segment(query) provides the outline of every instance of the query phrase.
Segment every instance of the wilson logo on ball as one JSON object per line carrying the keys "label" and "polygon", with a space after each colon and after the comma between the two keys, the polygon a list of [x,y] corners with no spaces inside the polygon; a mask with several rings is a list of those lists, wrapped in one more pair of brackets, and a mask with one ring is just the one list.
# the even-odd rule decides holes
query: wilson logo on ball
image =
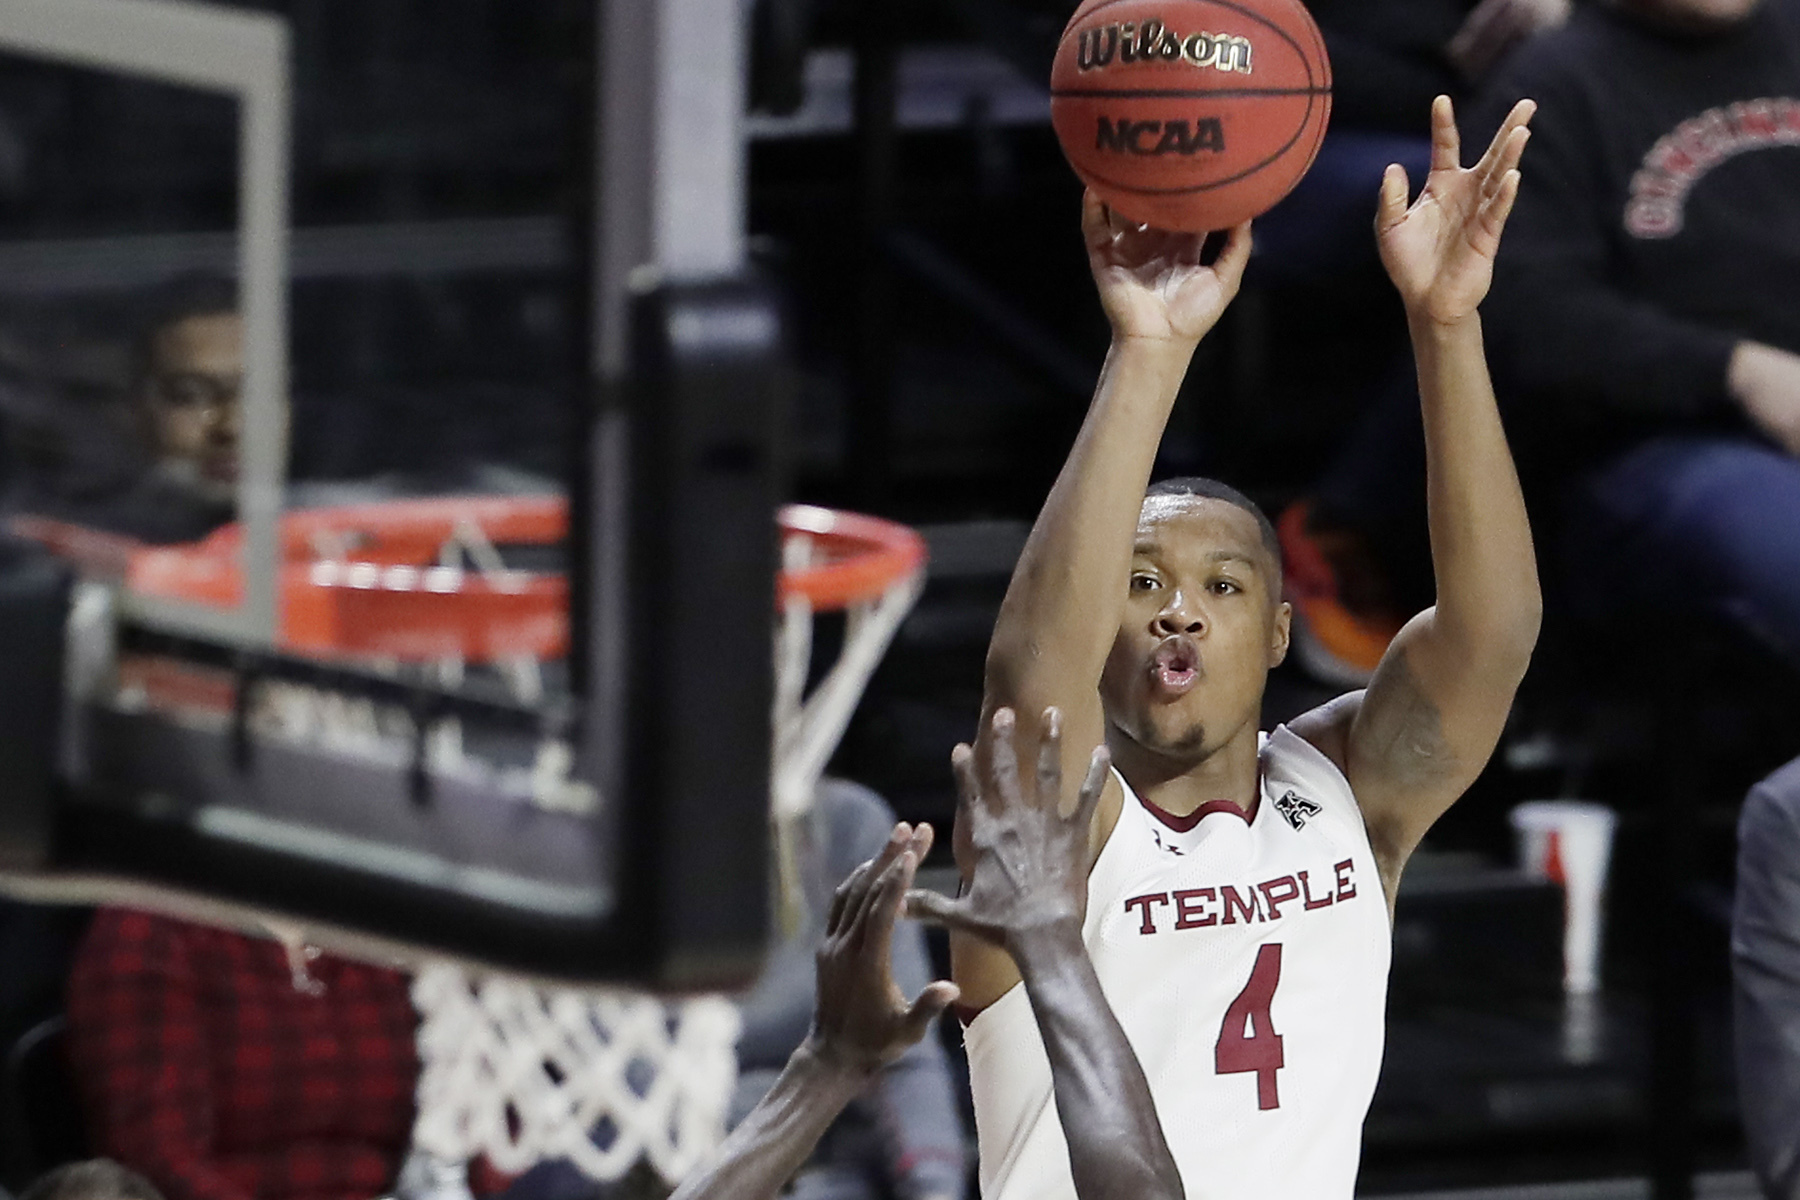
{"label": "wilson logo on ball", "polygon": [[1222,123],[1217,117],[1201,118],[1193,122],[1179,119],[1165,121],[1120,119],[1116,122],[1103,115],[1098,117],[1096,150],[1150,157],[1172,154],[1193,155],[1203,151],[1221,153],[1226,149]]}
{"label": "wilson logo on ball", "polygon": [[1059,144],[1084,184],[1123,219],[1162,230],[1195,233],[1229,229],[1268,210],[1292,189],[1313,161],[1324,136],[1331,108],[1331,73],[1323,39],[1303,0],[1080,0],[1057,43],[1050,79],[1050,116]]}
{"label": "wilson logo on ball", "polygon": [[1105,68],[1116,61],[1122,65],[1156,60],[1185,62],[1195,67],[1247,74],[1252,73],[1252,42],[1243,36],[1200,32],[1184,35],[1169,29],[1160,20],[1150,19],[1145,21],[1116,23],[1083,30],[1079,35],[1077,66],[1083,72]]}

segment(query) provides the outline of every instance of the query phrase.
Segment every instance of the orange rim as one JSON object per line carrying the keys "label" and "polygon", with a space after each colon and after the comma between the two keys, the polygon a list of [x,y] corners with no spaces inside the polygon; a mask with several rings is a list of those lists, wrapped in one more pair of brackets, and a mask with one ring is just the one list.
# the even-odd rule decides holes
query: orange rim
{"label": "orange rim", "polygon": [[[282,518],[282,618],[278,641],[290,650],[427,658],[459,653],[473,662],[519,653],[558,657],[567,647],[567,580],[561,576],[519,571],[491,584],[479,571],[430,567],[440,547],[463,522],[474,524],[494,543],[551,543],[567,535],[567,505],[560,497],[438,497],[286,513]],[[787,505],[776,517],[783,536],[810,539],[814,566],[779,572],[778,598],[803,597],[816,611],[836,611],[876,599],[923,567],[928,554],[923,537],[906,525],[870,516],[807,505]],[[157,547],[73,525],[35,518],[13,518],[11,528],[145,594],[219,606],[239,603],[242,590],[236,551],[243,533],[236,525],[225,526],[197,543]]]}
{"label": "orange rim", "polygon": [[815,553],[824,559],[813,566],[780,572],[777,596],[783,601],[797,595],[805,598],[814,610],[839,610],[879,598],[897,583],[921,570],[928,556],[924,539],[914,530],[902,524],[873,517],[807,505],[787,505],[777,516],[784,537],[805,536],[813,541]]}

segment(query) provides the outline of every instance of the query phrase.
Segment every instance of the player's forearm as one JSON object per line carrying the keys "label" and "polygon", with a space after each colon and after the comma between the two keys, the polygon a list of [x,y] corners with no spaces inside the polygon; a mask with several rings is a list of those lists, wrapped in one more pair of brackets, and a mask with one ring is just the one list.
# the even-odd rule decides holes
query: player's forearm
{"label": "player's forearm", "polygon": [[1142,1067],[1105,997],[1077,927],[1059,927],[1017,938],[1010,950],[1018,964],[1050,1062],[1058,1113],[1062,1114],[1077,1195],[1082,1200],[1183,1200],[1183,1185],[1159,1121]]}
{"label": "player's forearm", "polygon": [[1411,321],[1419,378],[1426,444],[1430,535],[1436,580],[1437,600],[1432,646],[1465,667],[1522,674],[1536,640],[1542,608],[1530,527],[1516,471],[1503,431],[1485,359],[1479,317],[1448,325],[1421,318]]}
{"label": "player's forearm", "polygon": [[824,1060],[808,1041],[797,1049],[771,1089],[732,1133],[711,1161],[679,1187],[670,1200],[763,1200],[773,1198],[807,1159],[816,1143],[844,1107],[859,1094],[869,1081],[868,1074]]}
{"label": "player's forearm", "polygon": [[1092,404],[1074,446],[1033,527],[1000,609],[987,660],[987,710],[1012,705],[1024,719],[1051,704],[1067,707],[1074,699],[1067,691],[1094,688],[1119,625],[1137,520],[1161,436],[1193,351],[1192,345],[1129,338],[1115,340],[1106,360]]}

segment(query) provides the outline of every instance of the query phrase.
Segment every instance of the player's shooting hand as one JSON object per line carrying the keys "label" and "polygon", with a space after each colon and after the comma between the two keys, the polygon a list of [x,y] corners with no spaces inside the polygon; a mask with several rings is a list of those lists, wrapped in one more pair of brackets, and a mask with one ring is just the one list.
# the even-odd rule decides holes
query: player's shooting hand
{"label": "player's shooting hand", "polygon": [[1519,191],[1518,165],[1530,133],[1526,128],[1536,108],[1534,101],[1522,100],[1512,109],[1481,160],[1472,169],[1460,167],[1460,142],[1450,98],[1439,95],[1432,108],[1433,162],[1422,193],[1409,209],[1406,203],[1408,183],[1404,168],[1390,164],[1381,184],[1376,229],[1382,260],[1411,316],[1453,325],[1472,315],[1488,291],[1503,228]]}
{"label": "player's shooting hand", "polygon": [[941,980],[928,985],[910,1004],[892,979],[890,950],[893,927],[918,866],[933,843],[933,829],[925,823],[915,828],[900,822],[879,855],[858,867],[837,889],[828,917],[825,939],[816,955],[817,995],[810,1046],[819,1060],[838,1068],[871,1075],[920,1040],[959,993],[955,985]]}
{"label": "player's shooting hand", "polygon": [[1034,785],[1028,793],[1021,779],[1014,745],[1015,719],[1012,710],[1003,707],[994,713],[986,781],[979,778],[973,751],[960,744],[951,756],[959,794],[958,826],[968,828],[975,857],[973,873],[963,895],[954,900],[933,892],[916,890],[907,895],[909,915],[967,933],[1009,950],[1030,933],[1059,928],[1078,933],[1085,914],[1090,830],[1094,812],[1104,789],[1110,760],[1104,747],[1096,748],[1072,814],[1061,814],[1061,714],[1054,708],[1045,711],[1036,760]]}
{"label": "player's shooting hand", "polygon": [[1728,389],[1757,427],[1792,454],[1800,457],[1800,356],[1781,349],[1750,341],[1742,341],[1735,347],[1728,368]]}
{"label": "player's shooting hand", "polygon": [[1238,290],[1252,245],[1249,222],[1234,228],[1215,262],[1202,266],[1202,249],[1207,235],[1173,233],[1132,224],[1112,213],[1091,189],[1083,201],[1083,232],[1091,267],[1103,305],[1117,337],[1163,341],[1191,349],[1214,326]]}

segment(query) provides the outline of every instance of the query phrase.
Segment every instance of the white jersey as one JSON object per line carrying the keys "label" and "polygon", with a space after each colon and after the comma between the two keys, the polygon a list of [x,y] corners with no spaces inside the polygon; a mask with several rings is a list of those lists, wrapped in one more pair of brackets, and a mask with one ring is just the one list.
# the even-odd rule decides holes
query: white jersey
{"label": "white jersey", "polygon": [[[1222,801],[1180,820],[1150,808],[1127,787],[1119,819],[1090,876],[1084,938],[1109,1001],[1141,1062],[1189,1200],[1350,1200],[1357,1172],[1362,1126],[1381,1065],[1391,935],[1388,911],[1363,820],[1344,775],[1319,750],[1282,726],[1261,747],[1261,797],[1253,820]],[[1024,988],[1018,985],[973,1019],[966,1031],[985,1200],[1074,1200],[1075,1194],[1047,1058]]]}

